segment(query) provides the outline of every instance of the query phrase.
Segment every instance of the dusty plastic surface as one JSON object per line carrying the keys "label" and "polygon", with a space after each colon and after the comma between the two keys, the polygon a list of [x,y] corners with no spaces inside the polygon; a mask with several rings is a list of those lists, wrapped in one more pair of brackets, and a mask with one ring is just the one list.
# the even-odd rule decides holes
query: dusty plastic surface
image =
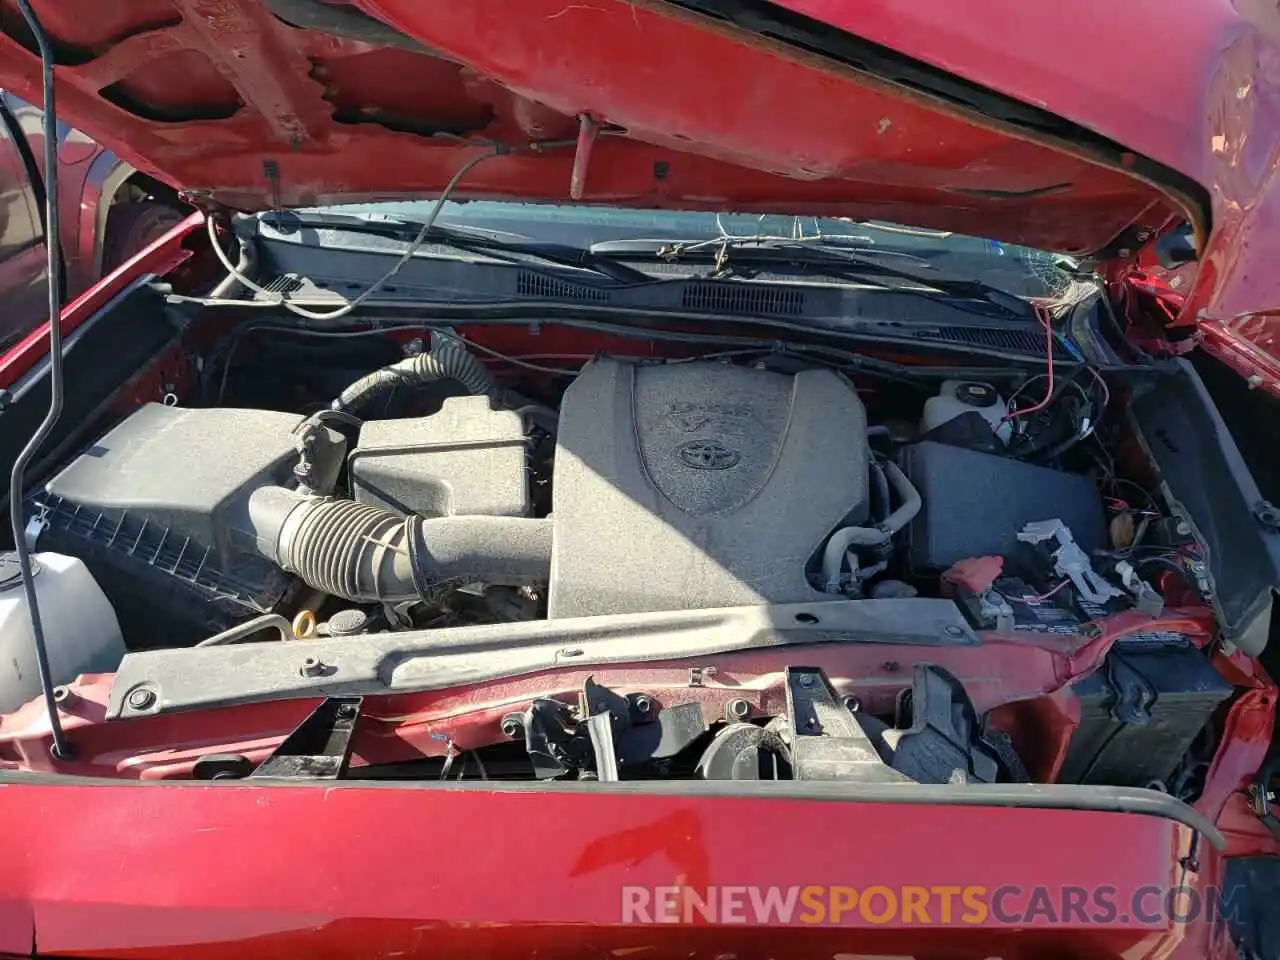
{"label": "dusty plastic surface", "polygon": [[270,411],[223,408],[190,410],[151,404],[140,408],[83,452],[33,499],[30,511],[44,520],[37,546],[83,558],[115,607],[130,649],[192,643],[274,608],[292,586],[294,580],[255,552],[247,521],[247,497],[257,486],[290,481],[296,458],[294,429],[301,419],[296,415]]}
{"label": "dusty plastic surface", "polygon": [[295,414],[230,408],[184,409],[154,403],[143,406],[103,436],[46,485],[46,494],[104,514],[141,513],[176,536],[190,537],[225,554],[230,550],[227,535],[240,502],[255,487],[289,478],[296,459],[294,429],[302,419]]}
{"label": "dusty plastic surface", "polygon": [[987,453],[927,441],[904,447],[898,461],[924,500],[921,512],[908,527],[909,560],[913,568],[920,570],[944,569],[968,557],[994,555],[1009,556],[1019,549],[1017,535],[1027,523],[1057,518],[1062,519],[1086,554],[1106,545],[1106,529],[1100,494],[1092,479]]}
{"label": "dusty plastic surface", "polygon": [[360,502],[385,507],[403,515],[418,514],[427,517],[463,515],[528,516],[529,506],[524,428],[521,416],[513,410],[493,410],[486,395],[447,398],[438,413],[425,417],[366,422],[361,429],[359,442],[349,459],[353,498]]}
{"label": "dusty plastic surface", "polygon": [[[126,652],[114,610],[82,560],[55,553],[38,553],[33,556],[36,591],[54,685],[69,683],[82,673],[115,671]],[[0,554],[0,713],[12,712],[41,693],[28,607],[14,554]]]}
{"label": "dusty plastic surface", "polygon": [[868,456],[865,411],[852,386],[829,370],[811,370],[792,376],[714,363],[639,366],[603,359],[589,365],[567,390],[562,401],[553,483],[554,538],[549,603],[551,617],[809,601],[821,597],[806,575],[806,567],[832,530],[846,523],[862,523],[868,515]]}

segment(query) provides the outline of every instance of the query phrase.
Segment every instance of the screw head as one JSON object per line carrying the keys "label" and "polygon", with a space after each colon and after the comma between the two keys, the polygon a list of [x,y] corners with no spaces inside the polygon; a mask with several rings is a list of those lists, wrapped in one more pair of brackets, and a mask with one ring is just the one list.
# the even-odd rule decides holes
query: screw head
{"label": "screw head", "polygon": [[303,660],[300,672],[302,676],[309,677],[314,677],[322,675],[325,670],[325,665],[318,659],[314,657],[308,657]]}
{"label": "screw head", "polygon": [[943,631],[948,637],[960,638],[965,636],[965,631],[960,627],[956,625],[949,625],[944,627]]}
{"label": "screw head", "polygon": [[510,714],[505,716],[501,719],[500,726],[503,735],[511,739],[515,739],[522,735],[524,729],[522,716],[518,714]]}
{"label": "screw head", "polygon": [[743,720],[749,717],[751,712],[751,705],[746,699],[736,698],[727,702],[725,710],[727,719],[732,720]]}
{"label": "screw head", "polygon": [[809,674],[802,674],[799,678],[799,684],[803,687],[811,687],[813,684],[813,677]]}
{"label": "screw head", "polygon": [[155,704],[157,698],[155,692],[149,688],[141,687],[130,692],[127,697],[127,704],[131,709],[138,710],[144,710],[149,708]]}
{"label": "screw head", "polygon": [[55,686],[52,692],[53,698],[55,702],[61,704],[70,700],[72,695],[70,688],[64,685]]}
{"label": "screw head", "polygon": [[356,709],[354,705],[350,704],[344,704],[339,706],[336,712],[336,716],[340,719],[350,719],[356,716]]}

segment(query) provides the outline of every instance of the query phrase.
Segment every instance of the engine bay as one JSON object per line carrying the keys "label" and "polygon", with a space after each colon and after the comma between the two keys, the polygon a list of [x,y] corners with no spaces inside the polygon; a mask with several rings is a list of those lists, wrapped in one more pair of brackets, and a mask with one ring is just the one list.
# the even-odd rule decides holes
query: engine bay
{"label": "engine bay", "polygon": [[[133,408],[50,475],[26,503],[36,551],[82,563],[116,615],[96,640],[61,639],[62,684],[88,669],[117,669],[106,716],[124,719],[255,699],[214,690],[212,658],[288,657],[298,696],[328,697],[303,724],[350,725],[367,693],[326,650],[382,649],[379,684],[395,693],[411,648],[438,667],[459,658],[458,683],[475,678],[481,649],[548,650],[550,659],[495,670],[494,679],[552,666],[568,671],[541,686],[528,677],[432,742],[385,759],[373,750],[343,775],[532,778],[858,779],[888,782],[1067,782],[1159,787],[1182,799],[1193,798],[1211,755],[1210,721],[1234,690],[1206,660],[1208,575],[1196,537],[1140,475],[1121,466],[1124,415],[1104,376],[1089,366],[1055,377],[1013,368],[911,383],[868,377],[797,351],[752,348],[699,354],[686,347],[578,337],[594,349],[549,350],[542,336],[496,337],[451,327],[359,331],[348,338],[249,324],[213,343],[190,390]],[[681,657],[681,638],[710,628],[727,638],[722,650],[742,673]],[[254,754],[229,772],[200,754],[158,776],[270,775],[270,760]],[[1057,746],[1045,743],[1048,698],[1070,692],[1082,717]],[[1008,675],[965,666],[999,648]],[[186,700],[163,677],[206,677]],[[31,692],[0,702],[0,712],[18,711]],[[406,680],[404,690],[457,686]]]}

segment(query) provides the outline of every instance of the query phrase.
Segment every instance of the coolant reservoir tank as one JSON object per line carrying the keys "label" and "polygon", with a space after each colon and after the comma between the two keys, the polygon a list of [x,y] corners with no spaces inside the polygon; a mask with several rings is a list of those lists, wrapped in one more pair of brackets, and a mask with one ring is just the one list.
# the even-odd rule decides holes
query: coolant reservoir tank
{"label": "coolant reservoir tank", "polygon": [[[126,651],[117,618],[111,605],[82,560],[56,553],[39,553],[32,556],[35,586],[54,685],[70,683],[78,674],[115,671]],[[1,553],[0,558],[0,713],[9,713],[41,694],[30,618],[16,553]]]}
{"label": "coolant reservoir tank", "polygon": [[939,394],[926,401],[921,424],[922,433],[927,433],[961,416],[976,414],[988,423],[992,432],[998,437],[1002,444],[1006,444],[1012,435],[1012,423],[1006,421],[1009,407],[992,384],[975,381],[949,380],[942,384]]}

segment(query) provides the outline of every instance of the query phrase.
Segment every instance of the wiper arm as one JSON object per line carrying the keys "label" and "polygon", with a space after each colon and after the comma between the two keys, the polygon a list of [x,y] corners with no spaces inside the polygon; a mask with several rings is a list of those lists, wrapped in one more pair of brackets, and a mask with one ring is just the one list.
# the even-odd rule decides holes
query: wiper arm
{"label": "wiper arm", "polygon": [[[435,223],[427,233],[424,241],[445,245],[469,252],[485,254],[507,262],[518,263],[525,257],[560,266],[592,271],[620,283],[653,283],[655,278],[610,257],[599,255],[586,248],[529,240],[521,235],[482,229]],[[416,238],[421,228],[422,222],[404,218],[317,212],[290,212],[264,214],[261,219],[275,229],[287,233],[303,228],[341,230],[391,238],[410,242]]]}
{"label": "wiper arm", "polygon": [[[722,236],[713,238],[684,241],[642,239],[607,241],[591,245],[592,254],[619,257],[653,257],[669,261],[692,256],[711,257],[720,269],[729,268],[729,250],[746,260],[774,264],[785,262],[809,266],[816,265],[848,275],[893,277],[914,282],[948,296],[990,303],[1004,314],[1023,319],[1034,319],[1034,310],[1026,300],[979,280],[953,277],[934,272],[926,260],[915,255],[846,244],[822,237],[800,238],[737,236]],[[906,261],[921,263],[924,269],[918,270],[903,268]]]}

